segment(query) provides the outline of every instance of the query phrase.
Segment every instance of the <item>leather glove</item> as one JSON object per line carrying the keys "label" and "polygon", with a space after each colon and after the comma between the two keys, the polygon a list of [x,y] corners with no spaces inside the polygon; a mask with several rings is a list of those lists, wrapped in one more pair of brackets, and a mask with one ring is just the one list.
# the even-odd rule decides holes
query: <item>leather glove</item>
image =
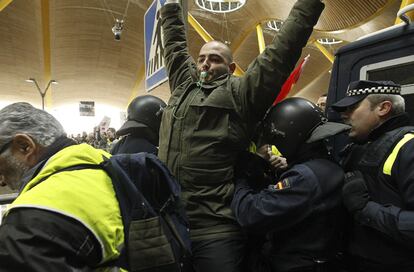
{"label": "leather glove", "polygon": [[354,213],[363,209],[367,204],[370,198],[366,184],[362,174],[360,171],[349,172],[345,173],[345,182],[342,191],[343,201],[345,205],[349,212]]}

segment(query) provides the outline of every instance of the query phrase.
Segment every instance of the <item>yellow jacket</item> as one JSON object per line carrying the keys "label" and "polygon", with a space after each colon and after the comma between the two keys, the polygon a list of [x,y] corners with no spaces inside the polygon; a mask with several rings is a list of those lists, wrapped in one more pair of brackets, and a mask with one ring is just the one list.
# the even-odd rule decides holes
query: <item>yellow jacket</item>
{"label": "yellow jacket", "polygon": [[[102,170],[96,169],[84,169],[80,170],[56,172],[61,169],[81,164],[98,164],[103,161],[104,156],[108,158],[112,155],[104,151],[96,149],[86,144],[80,144],[67,147],[58,152],[49,159],[39,173],[31,180],[27,183],[17,198],[11,205],[8,211],[27,207],[32,208],[50,211],[69,217],[77,221],[91,231],[101,246],[102,252],[102,258],[101,263],[117,258],[120,254],[121,249],[124,243],[124,231],[119,206],[111,180],[107,174]],[[44,177],[49,177],[43,181],[41,181]]]}

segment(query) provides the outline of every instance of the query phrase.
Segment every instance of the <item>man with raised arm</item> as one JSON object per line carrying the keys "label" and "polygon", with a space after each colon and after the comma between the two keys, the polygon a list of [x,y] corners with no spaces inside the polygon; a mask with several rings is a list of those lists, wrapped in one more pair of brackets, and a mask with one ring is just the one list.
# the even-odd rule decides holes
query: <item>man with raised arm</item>
{"label": "man with raised arm", "polygon": [[275,99],[282,85],[293,69],[324,7],[320,0],[298,0],[274,40],[252,63],[245,74],[241,78],[232,75],[236,67],[229,47],[222,42],[212,41],[203,45],[195,62],[188,53],[183,14],[178,0],[167,0],[161,12],[164,41],[164,53],[171,92],[171,97],[163,115],[160,131],[160,141],[159,156],[167,165],[182,184],[182,193],[191,227],[191,236],[193,244],[193,264],[195,271],[241,271],[244,251],[244,238],[230,208],[234,189],[233,180],[233,170],[236,158],[240,152],[247,149],[258,121],[262,119],[267,109]]}

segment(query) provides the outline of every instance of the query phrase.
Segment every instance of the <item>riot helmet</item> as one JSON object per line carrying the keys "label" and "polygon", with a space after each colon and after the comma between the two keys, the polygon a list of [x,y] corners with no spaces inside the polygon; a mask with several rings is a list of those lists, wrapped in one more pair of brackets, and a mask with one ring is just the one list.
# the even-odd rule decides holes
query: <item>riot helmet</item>
{"label": "riot helmet", "polygon": [[127,113],[127,120],[117,132],[117,135],[121,136],[127,134],[132,133],[138,129],[149,129],[156,135],[158,135],[162,116],[163,110],[166,106],[165,102],[159,98],[151,95],[142,95],[144,96],[139,96],[132,100],[128,106]]}
{"label": "riot helmet", "polygon": [[350,126],[339,123],[328,122],[321,109],[309,100],[302,98],[295,97],[286,99],[270,108],[265,117],[262,124],[262,137],[261,142],[271,144],[276,146],[283,156],[289,159],[295,158],[296,153],[302,145],[319,141],[331,136],[350,129]]}

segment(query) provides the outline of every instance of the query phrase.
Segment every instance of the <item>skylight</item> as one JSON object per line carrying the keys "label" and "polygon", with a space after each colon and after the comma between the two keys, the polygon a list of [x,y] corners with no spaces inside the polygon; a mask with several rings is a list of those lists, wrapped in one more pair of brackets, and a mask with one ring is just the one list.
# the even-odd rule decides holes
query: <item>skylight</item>
{"label": "skylight", "polygon": [[235,11],[239,9],[244,6],[247,0],[195,0],[196,4],[201,8],[207,11],[208,11],[216,13],[226,13]]}
{"label": "skylight", "polygon": [[279,32],[281,28],[283,24],[283,21],[279,20],[272,20],[267,22],[267,27],[272,30]]}
{"label": "skylight", "polygon": [[325,45],[331,45],[338,44],[343,42],[344,41],[333,38],[321,38],[317,39],[318,43]]}

